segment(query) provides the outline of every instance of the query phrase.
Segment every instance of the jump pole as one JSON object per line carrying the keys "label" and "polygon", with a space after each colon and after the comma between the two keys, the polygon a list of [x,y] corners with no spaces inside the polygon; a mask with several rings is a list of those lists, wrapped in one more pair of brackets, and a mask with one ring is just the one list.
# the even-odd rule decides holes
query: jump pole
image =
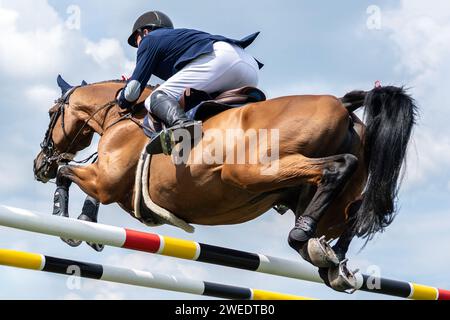
{"label": "jump pole", "polygon": [[0,265],[18,268],[72,276],[75,269],[80,273],[76,274],[82,278],[86,278],[104,281],[150,288],[218,298],[238,300],[312,300],[314,299],[304,297],[248,288],[227,285],[179,277],[173,275],[159,274],[150,272],[111,266],[57,258],[44,255],[4,249],[0,249]]}
{"label": "jump pole", "polygon": [[[74,239],[116,247],[173,257],[183,259],[218,265],[312,282],[323,283],[316,269],[299,261],[289,260],[256,253],[252,253],[179,239],[117,227],[87,222],[55,216],[38,214],[27,210],[4,206],[0,206],[0,225],[17,229],[54,236]],[[403,281],[392,280],[384,278],[375,278],[359,273],[357,275],[358,290],[416,300],[450,300],[450,291]],[[377,283],[380,285],[372,288],[371,283]]]}

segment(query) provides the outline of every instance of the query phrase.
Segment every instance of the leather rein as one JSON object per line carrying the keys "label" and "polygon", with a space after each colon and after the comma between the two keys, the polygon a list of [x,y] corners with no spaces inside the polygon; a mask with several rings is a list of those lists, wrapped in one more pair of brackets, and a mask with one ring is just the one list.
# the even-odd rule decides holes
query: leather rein
{"label": "leather rein", "polygon": [[[98,153],[96,152],[84,160],[78,161],[74,161],[75,154],[69,152],[70,150],[85,128],[88,127],[89,123],[97,114],[106,109],[110,109],[117,104],[115,100],[107,103],[94,112],[89,118],[85,120],[83,125],[77,132],[73,139],[70,139],[67,134],[65,128],[65,110],[69,103],[70,96],[79,88],[83,86],[76,86],[69,90],[60,98],[55,101],[58,106],[57,111],[51,115],[50,123],[44,139],[40,146],[45,157],[44,161],[49,167],[53,162],[57,162],[60,165],[66,165],[72,162],[82,164],[89,162],[92,158],[96,157]],[[53,132],[56,126],[59,117],[61,117],[61,126],[65,139],[70,142],[65,152],[61,152],[56,149],[53,139]],[[132,121],[141,127],[144,127],[137,120],[133,118],[133,112],[130,111],[119,118],[106,128],[100,135],[102,136],[108,129],[125,120],[130,120]]]}

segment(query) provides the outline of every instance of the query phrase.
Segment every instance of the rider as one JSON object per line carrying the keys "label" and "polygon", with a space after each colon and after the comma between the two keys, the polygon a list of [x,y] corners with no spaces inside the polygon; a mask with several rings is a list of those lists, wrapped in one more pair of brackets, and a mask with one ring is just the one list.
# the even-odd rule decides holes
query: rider
{"label": "rider", "polygon": [[118,97],[119,106],[124,109],[130,109],[139,98],[153,74],[166,82],[157,88],[145,102],[145,106],[149,112],[160,120],[169,128],[177,127],[184,128],[195,123],[188,118],[178,102],[186,88],[191,88],[204,91],[210,94],[222,92],[246,86],[257,86],[259,78],[259,70],[264,66],[243,50],[258,37],[259,32],[251,35],[241,40],[236,40],[191,29],[174,29],[173,23],[167,15],[158,11],[150,11],[139,17],[135,23],[127,43],[138,49],[136,67],[133,74]]}

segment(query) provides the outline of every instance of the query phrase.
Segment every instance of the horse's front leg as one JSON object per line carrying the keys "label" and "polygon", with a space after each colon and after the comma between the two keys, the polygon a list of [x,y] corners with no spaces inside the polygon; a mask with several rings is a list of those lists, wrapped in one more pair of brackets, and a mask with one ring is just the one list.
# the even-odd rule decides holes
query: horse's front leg
{"label": "horse's front leg", "polygon": [[[72,183],[76,183],[84,191],[88,194],[83,206],[82,212],[78,218],[80,220],[96,223],[98,220],[98,215],[100,203],[96,198],[89,194],[95,194],[93,186],[96,184],[91,180],[95,178],[95,165],[85,167],[65,166],[59,170],[57,178],[57,189],[54,198],[54,207],[53,214],[65,217],[69,217],[68,202],[69,204],[69,189]],[[82,241],[70,239],[61,239],[72,247],[78,247],[82,242]],[[103,245],[88,243],[95,250],[99,252],[105,249]]]}
{"label": "horse's front leg", "polygon": [[61,171],[59,171],[56,180],[56,184],[57,188],[54,194],[54,198],[53,215],[56,215],[64,217],[69,217],[68,207],[69,199],[69,191],[72,181],[61,174]]}
{"label": "horse's front leg", "polygon": [[[56,182],[57,187],[54,196],[53,211],[53,215],[69,218],[69,189],[72,184],[72,180],[65,176],[61,169],[59,170],[57,175]],[[77,247],[81,245],[82,241],[70,239],[61,238],[63,241],[72,247]]]}

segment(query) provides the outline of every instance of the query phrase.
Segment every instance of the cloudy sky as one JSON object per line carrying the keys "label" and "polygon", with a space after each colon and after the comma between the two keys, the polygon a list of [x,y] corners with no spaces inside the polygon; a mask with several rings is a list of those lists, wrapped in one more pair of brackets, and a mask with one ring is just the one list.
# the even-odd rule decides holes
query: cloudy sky
{"label": "cloudy sky", "polygon": [[[447,123],[450,117],[447,95],[450,77],[450,5],[447,0],[348,1],[344,2],[285,0],[276,2],[261,0],[215,2],[206,0],[186,1],[145,1],[55,0],[0,0],[0,106],[2,114],[0,121],[0,204],[31,209],[50,214],[54,185],[41,185],[33,180],[32,161],[37,152],[48,123],[47,111],[59,94],[55,79],[60,72],[72,83],[91,82],[120,78],[121,74],[131,74],[134,64],[135,50],[127,46],[126,41],[135,18],[145,11],[155,9],[163,11],[170,15],[177,26],[193,28],[237,38],[259,31],[261,35],[249,51],[266,64],[261,76],[261,88],[271,97],[292,94],[329,93],[341,96],[352,89],[370,89],[378,79],[384,84],[406,85],[419,104],[421,119],[415,131],[399,205],[399,214],[394,224],[359,253],[361,242],[355,242],[351,250],[352,264],[364,270],[376,265],[385,277],[407,280],[446,288],[450,287],[450,277],[447,267],[450,263],[450,128]],[[0,228],[0,247],[30,251],[61,257],[171,273],[193,278],[241,285],[326,299],[348,299],[345,295],[338,294],[321,285],[296,281],[108,248],[100,255],[85,246],[72,250],[57,239]],[[81,290],[68,290],[65,277],[4,268],[0,268],[0,299],[192,299],[196,296],[83,280]],[[286,243],[287,234],[292,227],[292,218],[270,212],[256,221],[238,226],[216,227],[198,227],[195,235],[187,235],[168,226],[151,230],[166,235],[295,259],[299,259]],[[115,206],[101,207],[100,222],[108,224],[146,230]],[[84,196],[77,187],[72,187],[70,209],[74,217],[79,214]],[[352,298],[359,299],[381,298],[357,292]]]}

